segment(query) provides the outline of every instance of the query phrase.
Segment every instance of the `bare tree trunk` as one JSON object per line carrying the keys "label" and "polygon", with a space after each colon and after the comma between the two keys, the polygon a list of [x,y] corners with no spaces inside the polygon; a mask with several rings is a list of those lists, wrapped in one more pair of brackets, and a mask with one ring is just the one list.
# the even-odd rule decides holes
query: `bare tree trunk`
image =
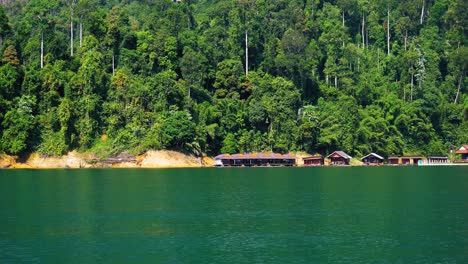
{"label": "bare tree trunk", "polygon": [[74,40],[73,31],[73,21],[74,9],[78,1],[79,0],[68,0],[66,1],[70,9],[70,53],[72,58],[74,54],[73,42]]}
{"label": "bare tree trunk", "polygon": [[334,79],[335,87],[336,89],[337,87],[337,77],[336,75]]}
{"label": "bare tree trunk", "polygon": [[71,16],[70,29],[70,53],[72,58],[74,54],[73,42],[74,38],[73,31],[73,21]]}
{"label": "bare tree trunk", "polygon": [[41,50],[40,57],[40,66],[42,69],[44,65],[43,61],[44,57],[44,46],[43,33],[41,30],[41,39],[40,46]]}
{"label": "bare tree trunk", "polygon": [[112,74],[114,77],[115,71],[115,55],[112,55]]}
{"label": "bare tree trunk", "polygon": [[345,12],[343,9],[342,14],[342,25],[344,28],[345,24]]}
{"label": "bare tree trunk", "polygon": [[454,102],[454,104],[458,104],[457,103],[459,96],[460,91],[462,82],[463,80],[464,72],[464,70],[460,76],[459,81],[459,82],[457,90],[457,92]]}
{"label": "bare tree trunk", "polygon": [[422,10],[421,11],[420,24],[424,23],[423,22],[424,13],[425,5],[425,0],[423,0]]}
{"label": "bare tree trunk", "polygon": [[390,20],[389,11],[389,7],[387,7],[387,55],[390,55],[390,29],[389,31],[390,27]]}
{"label": "bare tree trunk", "polygon": [[[344,31],[345,23],[345,13],[343,9],[342,14],[342,25]],[[342,43],[343,47],[345,46],[345,42],[344,38]]]}
{"label": "bare tree trunk", "polygon": [[329,84],[329,77],[327,73],[326,78],[326,83],[328,87]]}
{"label": "bare tree trunk", "polygon": [[362,44],[364,50],[365,48],[365,18],[363,13],[362,24],[362,30],[361,28],[362,34]]}
{"label": "bare tree trunk", "polygon": [[248,75],[248,32],[246,29],[245,34],[245,48],[246,52],[245,59],[246,66],[245,71],[247,77]]}

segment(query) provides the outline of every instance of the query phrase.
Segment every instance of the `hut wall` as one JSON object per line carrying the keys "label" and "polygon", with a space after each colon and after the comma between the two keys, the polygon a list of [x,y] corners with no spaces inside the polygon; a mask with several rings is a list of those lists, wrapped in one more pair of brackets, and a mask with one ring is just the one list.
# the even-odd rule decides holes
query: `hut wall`
{"label": "hut wall", "polygon": [[342,157],[333,157],[329,158],[331,159],[331,164],[336,165],[349,165],[349,160],[346,159]]}

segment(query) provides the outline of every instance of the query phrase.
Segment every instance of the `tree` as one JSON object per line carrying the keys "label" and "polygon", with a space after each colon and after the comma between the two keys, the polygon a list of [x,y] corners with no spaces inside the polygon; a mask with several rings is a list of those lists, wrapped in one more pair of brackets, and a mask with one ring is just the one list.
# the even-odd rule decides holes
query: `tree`
{"label": "tree", "polygon": [[162,132],[164,140],[165,146],[169,148],[173,148],[179,150],[186,150],[187,144],[192,143],[195,135],[195,126],[191,120],[192,119],[191,115],[187,112],[183,111],[177,111],[175,112],[170,112],[164,123]]}
{"label": "tree", "polygon": [[3,45],[3,43],[5,38],[10,36],[12,32],[11,29],[8,18],[5,13],[5,11],[3,6],[4,5],[0,6],[0,49]]}
{"label": "tree", "polygon": [[55,11],[58,7],[58,1],[39,0],[37,1],[29,1],[25,8],[26,12],[25,19],[29,21],[33,21],[35,26],[38,30],[40,35],[40,67],[43,68],[44,66],[44,33],[47,33],[51,28],[54,21],[54,15]]}
{"label": "tree", "polygon": [[30,147],[32,135],[31,134],[35,124],[35,118],[33,114],[35,103],[35,98],[33,97],[23,95],[22,97],[15,97],[13,108],[6,113],[2,124],[4,128],[1,139],[2,150],[12,154],[18,154],[24,152]]}

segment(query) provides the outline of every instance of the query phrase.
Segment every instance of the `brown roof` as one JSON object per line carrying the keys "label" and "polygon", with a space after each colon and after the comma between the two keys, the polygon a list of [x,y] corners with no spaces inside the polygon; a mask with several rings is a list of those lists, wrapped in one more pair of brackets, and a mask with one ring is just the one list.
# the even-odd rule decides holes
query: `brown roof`
{"label": "brown roof", "polygon": [[465,145],[461,145],[463,146],[459,148],[460,149],[456,151],[455,154],[468,154],[468,145],[464,144]]}
{"label": "brown roof", "polygon": [[334,152],[327,156],[327,158],[332,158],[332,157],[334,158],[341,157],[345,159],[349,159],[353,158],[344,152],[342,151],[334,151]]}
{"label": "brown roof", "polygon": [[390,159],[400,159],[398,158],[407,159],[421,159],[424,157],[420,156],[391,156],[387,158]]}
{"label": "brown roof", "polygon": [[304,157],[303,160],[314,160],[323,159],[323,156],[311,156],[307,157]]}

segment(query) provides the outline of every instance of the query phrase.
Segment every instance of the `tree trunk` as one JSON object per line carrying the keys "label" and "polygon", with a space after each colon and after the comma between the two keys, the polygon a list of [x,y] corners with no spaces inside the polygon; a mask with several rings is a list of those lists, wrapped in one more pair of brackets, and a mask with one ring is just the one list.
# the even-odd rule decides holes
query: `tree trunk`
{"label": "tree trunk", "polygon": [[245,71],[247,77],[248,75],[248,32],[249,31],[245,30],[245,49],[246,53],[245,58]]}
{"label": "tree trunk", "polygon": [[327,73],[326,78],[326,83],[328,87],[329,84],[329,77]]}
{"label": "tree trunk", "polygon": [[337,77],[336,75],[334,79],[335,87],[336,89],[337,87]]}
{"label": "tree trunk", "polygon": [[73,42],[74,38],[73,31],[73,21],[71,16],[70,29],[70,54],[72,58],[74,54]]}
{"label": "tree trunk", "polygon": [[[342,25],[344,31],[345,23],[345,13],[343,9],[342,14]],[[345,42],[344,38],[342,43],[343,47],[345,46]]]}
{"label": "tree trunk", "polygon": [[390,55],[390,29],[389,31],[390,27],[390,20],[389,13],[389,9],[387,6],[387,55]]}
{"label": "tree trunk", "polygon": [[423,0],[422,10],[421,11],[420,24],[424,23],[423,22],[424,13],[425,5],[425,0]]}
{"label": "tree trunk", "polygon": [[361,28],[362,34],[362,44],[364,50],[365,48],[365,22],[364,15],[363,13],[362,24],[362,30]]}
{"label": "tree trunk", "polygon": [[44,53],[44,46],[43,33],[41,30],[41,39],[40,46],[41,50],[40,57],[40,67],[43,68],[44,64],[43,65]]}
{"label": "tree trunk", "polygon": [[114,77],[115,71],[115,55],[112,55],[112,74]]}
{"label": "tree trunk", "polygon": [[463,80],[464,72],[464,70],[460,76],[459,81],[459,82],[457,90],[457,92],[454,102],[454,104],[458,104],[457,103],[459,96],[460,91],[462,82]]}

